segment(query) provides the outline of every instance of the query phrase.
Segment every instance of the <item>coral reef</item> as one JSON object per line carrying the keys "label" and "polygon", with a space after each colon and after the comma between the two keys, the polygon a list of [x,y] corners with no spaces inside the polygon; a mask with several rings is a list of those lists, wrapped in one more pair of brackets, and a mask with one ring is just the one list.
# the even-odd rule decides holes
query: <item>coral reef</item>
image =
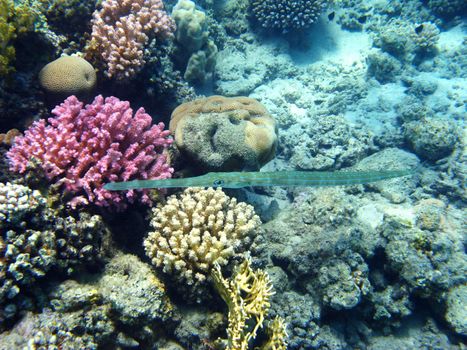
{"label": "coral reef", "polygon": [[82,98],[88,97],[92,92],[96,85],[96,74],[91,64],[82,58],[77,56],[63,56],[44,66],[39,73],[39,83],[49,96],[48,97],[53,97],[59,100],[63,100],[72,95]]}
{"label": "coral reef", "polygon": [[465,337],[467,334],[467,314],[466,310],[465,305],[467,305],[467,287],[464,283],[464,285],[459,285],[451,289],[447,297],[447,308],[445,316],[446,320],[455,332]]}
{"label": "coral reef", "polygon": [[430,53],[436,50],[436,46],[439,40],[439,36],[440,32],[436,24],[429,22],[425,22],[418,25],[415,29],[412,34],[412,39],[414,43],[415,47],[415,51],[420,54],[425,55]]}
{"label": "coral reef", "polygon": [[104,72],[107,77],[121,80],[133,77],[142,67],[145,63],[144,56],[144,48],[153,37],[165,38],[173,34],[175,26],[172,20],[165,11],[162,0],[139,1],[121,0],[107,0],[102,2],[101,9],[93,14],[91,39],[86,48],[86,58],[93,62],[104,66]]}
{"label": "coral reef", "polygon": [[39,279],[43,279],[48,272],[55,271],[70,274],[83,265],[94,265],[102,258],[101,245],[107,231],[101,217],[83,212],[73,216],[51,208],[47,203],[47,199],[38,192],[22,185],[0,183],[0,230],[2,234],[0,238],[0,283],[0,303],[1,307],[0,318],[1,323],[15,316],[17,312],[31,308],[31,302],[27,296],[29,290]]}
{"label": "coral reef", "polygon": [[192,293],[196,293],[200,286],[204,284],[215,263],[224,266],[234,257],[239,255],[248,250],[252,235],[260,223],[259,217],[255,215],[253,208],[245,203],[238,203],[235,198],[230,198],[219,189],[212,189],[188,188],[179,197],[171,196],[165,205],[153,209],[151,216],[151,225],[153,229],[144,242],[146,253],[154,265],[160,268],[181,284],[190,286]]}
{"label": "coral reef", "polygon": [[35,316],[29,314],[6,335],[0,336],[1,344],[9,344],[15,340],[21,344],[29,343],[43,346],[47,344],[52,347],[56,344],[74,349],[109,347],[130,347],[147,346],[160,338],[160,329],[161,325],[168,331],[177,320],[177,311],[166,295],[164,285],[154,274],[149,267],[134,256],[121,254],[113,257],[97,280],[95,275],[80,282],[69,280],[51,288],[48,296],[49,302],[48,310]]}
{"label": "coral reef", "polygon": [[392,19],[380,28],[378,28],[378,32],[374,39],[375,46],[380,47],[385,52],[397,58],[403,63],[413,62],[418,64],[425,59],[436,55],[438,48],[439,36],[440,32],[436,24],[431,22],[416,23],[408,25],[407,21],[399,19]]}
{"label": "coral reef", "polygon": [[15,50],[13,45],[10,44],[15,37],[15,27],[11,20],[13,7],[13,2],[9,0],[1,0],[0,5],[0,41],[1,45],[0,56],[0,76],[4,76],[9,73],[13,69],[10,65],[11,61],[14,60],[15,54]]}
{"label": "coral reef", "polygon": [[448,1],[440,0],[428,0],[427,4],[430,9],[439,16],[443,18],[449,19],[455,16],[461,16],[466,13],[467,8],[467,4],[462,0],[452,0]]}
{"label": "coral reef", "polygon": [[316,21],[327,1],[325,0],[282,0],[278,1],[272,0],[251,0],[250,2],[251,10],[254,16],[258,21],[262,27],[272,29],[278,29],[283,32],[287,32],[302,29],[308,27]]}
{"label": "coral reef", "polygon": [[134,114],[128,103],[113,97],[105,98],[98,96],[91,104],[84,106],[75,96],[71,96],[53,110],[54,117],[36,122],[26,131],[24,136],[16,138],[14,145],[8,153],[12,170],[24,174],[33,164],[31,157],[40,163],[34,167],[41,169],[50,181],[64,186],[66,190],[74,195],[70,202],[71,207],[91,203],[123,210],[128,202],[132,203],[138,198],[147,203],[152,202],[147,194],[130,191],[124,194],[106,191],[102,187],[106,182],[125,181],[135,177],[140,178],[169,178],[173,170],[167,163],[167,157],[163,152],[171,143],[168,131],[163,131],[164,123],[152,125],[152,118],[141,108]]}
{"label": "coral reef", "polygon": [[[466,1],[417,0],[0,0],[0,349],[109,349],[212,350],[435,349],[463,350],[467,332],[467,258],[465,247],[467,191],[465,111],[467,70]],[[238,189],[189,189],[104,191],[105,182],[174,177],[182,179],[211,171],[235,171],[225,177],[232,180],[240,170],[283,171],[378,171],[411,169],[407,176],[365,184],[328,187],[269,186]],[[57,63],[86,57],[93,67],[67,63],[55,71],[40,68],[60,57]],[[40,87],[38,78],[47,76],[60,91],[71,82],[60,97]],[[82,96],[77,96],[76,86],[85,87]]]}
{"label": "coral reef", "polygon": [[421,120],[409,122],[404,124],[405,134],[406,138],[417,155],[430,160],[438,160],[451,154],[455,147],[458,140],[459,131],[457,129],[455,123],[445,119],[446,120],[435,118],[425,118]]}
{"label": "coral reef", "polygon": [[393,57],[387,53],[375,51],[368,55],[367,61],[368,67],[368,75],[375,78],[379,82],[383,84],[395,81],[397,77],[401,72],[401,64]]}
{"label": "coral reef", "polygon": [[248,96],[254,89],[279,75],[289,73],[295,69],[290,59],[284,51],[282,56],[274,54],[274,48],[267,46],[246,45],[245,43],[241,43],[241,48],[227,46],[218,53],[214,70],[215,78],[215,93],[224,96]]}
{"label": "coral reef", "polygon": [[[465,283],[466,255],[463,248],[461,209],[449,208],[441,201],[432,199],[416,199],[413,205],[406,201],[412,196],[424,198],[425,195],[418,193],[413,179],[392,179],[390,183],[365,185],[375,191],[371,198],[359,196],[359,190],[322,189],[311,192],[297,191],[293,206],[280,213],[278,217],[262,226],[265,231],[254,247],[252,254],[259,254],[263,263],[272,262],[286,271],[288,284],[306,292],[307,303],[286,289],[279,292],[272,300],[278,303],[273,308],[273,314],[282,315],[291,326],[289,349],[296,349],[306,347],[312,349],[331,341],[324,336],[324,325],[320,323],[333,310],[352,309],[352,322],[364,322],[362,326],[390,331],[391,327],[397,327],[425,301],[434,305],[437,310],[447,308],[446,320],[455,330],[461,330],[460,315],[453,312],[451,293],[460,293],[460,286]],[[372,156],[358,167],[368,169],[371,163],[375,169],[382,168],[388,169],[391,165],[387,162],[390,157],[387,150],[377,156]],[[354,340],[342,336],[338,327],[333,329],[335,342],[351,344]],[[392,166],[401,166],[415,160],[399,154]],[[306,310],[284,310],[280,305],[297,305],[306,304]]]}
{"label": "coral reef", "polygon": [[181,152],[196,165],[198,171],[229,171],[245,169],[258,169],[274,157],[277,145],[277,129],[275,120],[259,102],[253,99],[245,97],[228,98],[220,96],[211,96],[182,104],[173,111],[169,127],[174,136],[176,145]]}
{"label": "coral reef", "polygon": [[95,1],[91,0],[39,0],[43,8],[43,13],[47,19],[47,22],[50,28],[56,33],[61,34],[66,36],[69,45],[73,47],[78,44],[80,48],[84,47],[85,34],[91,30],[91,24],[92,14],[96,5]]}

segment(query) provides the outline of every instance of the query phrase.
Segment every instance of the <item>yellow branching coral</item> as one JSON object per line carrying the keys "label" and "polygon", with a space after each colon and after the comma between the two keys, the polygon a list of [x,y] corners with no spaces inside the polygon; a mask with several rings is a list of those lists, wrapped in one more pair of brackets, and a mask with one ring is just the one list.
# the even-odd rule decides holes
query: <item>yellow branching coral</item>
{"label": "yellow branching coral", "polygon": [[286,331],[286,325],[284,320],[277,316],[270,323],[267,328],[267,332],[269,336],[269,340],[258,349],[260,350],[286,350],[287,346],[286,341],[288,335]]}
{"label": "yellow branching coral", "polygon": [[260,224],[260,219],[254,212],[253,207],[245,203],[238,203],[235,198],[230,198],[220,189],[187,188],[179,197],[173,196],[169,197],[166,204],[152,210],[151,226],[155,230],[150,232],[144,243],[146,253],[151,259],[152,263],[158,267],[162,267],[164,272],[171,274],[183,282],[191,285],[204,282],[209,274],[215,262],[220,265],[226,265],[230,258],[246,250],[251,242],[250,236]]}
{"label": "yellow branching coral", "polygon": [[[245,260],[243,263],[236,267],[230,280],[225,279],[222,275],[220,266],[216,264],[211,274],[216,288],[225,302],[227,303],[229,311],[228,318],[229,325],[227,331],[228,339],[225,341],[221,339],[216,343],[228,350],[248,350],[249,341],[255,338],[258,330],[262,327],[265,317],[269,310],[270,304],[269,299],[274,294],[272,284],[267,273],[261,270],[252,271],[249,260]],[[259,349],[270,350],[281,350],[286,349],[285,339],[287,335],[285,331],[285,325],[282,319],[276,318],[271,324],[269,328],[270,339]]]}

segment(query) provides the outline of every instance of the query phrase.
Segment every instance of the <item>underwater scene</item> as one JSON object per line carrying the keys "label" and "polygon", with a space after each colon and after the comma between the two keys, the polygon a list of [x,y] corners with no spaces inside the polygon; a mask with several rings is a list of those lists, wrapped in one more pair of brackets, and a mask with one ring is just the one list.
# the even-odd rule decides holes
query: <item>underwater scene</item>
{"label": "underwater scene", "polygon": [[142,349],[155,350],[335,350],[467,349],[467,127],[467,0],[0,0],[0,350]]}

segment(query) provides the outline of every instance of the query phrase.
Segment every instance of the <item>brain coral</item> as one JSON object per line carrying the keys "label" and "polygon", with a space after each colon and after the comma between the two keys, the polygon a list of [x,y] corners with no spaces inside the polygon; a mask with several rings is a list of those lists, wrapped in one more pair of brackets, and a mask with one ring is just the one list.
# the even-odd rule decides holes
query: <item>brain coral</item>
{"label": "brain coral", "polygon": [[164,272],[175,275],[175,278],[189,285],[198,285],[205,281],[215,263],[226,265],[231,257],[246,250],[250,243],[250,235],[260,224],[260,219],[254,212],[253,207],[245,203],[238,203],[235,198],[231,198],[224,194],[221,189],[214,189],[188,188],[178,197],[172,195],[164,206],[153,209],[151,223],[153,229],[144,242],[145,251],[155,266],[163,268]]}
{"label": "brain coral", "polygon": [[274,157],[277,145],[276,122],[266,109],[256,100],[245,97],[234,97],[230,98],[219,96],[211,96],[182,104],[173,111],[169,127],[175,138],[176,145],[183,154],[193,161],[200,170],[225,171],[240,170],[245,168],[258,169]]}
{"label": "brain coral", "polygon": [[326,0],[251,0],[250,3],[252,12],[261,25],[266,28],[279,29],[285,32],[305,28],[315,22],[320,14],[322,9],[326,3]]}
{"label": "brain coral", "polygon": [[85,95],[94,89],[96,82],[96,74],[92,65],[83,58],[75,56],[63,56],[44,66],[39,74],[39,79],[41,87],[48,93],[61,98],[65,98],[72,95],[81,96]]}

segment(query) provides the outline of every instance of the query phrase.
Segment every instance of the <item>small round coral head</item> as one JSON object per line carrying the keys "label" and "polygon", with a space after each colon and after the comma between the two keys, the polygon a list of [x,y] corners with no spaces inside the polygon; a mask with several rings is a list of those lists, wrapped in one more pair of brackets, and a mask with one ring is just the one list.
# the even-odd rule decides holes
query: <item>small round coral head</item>
{"label": "small round coral head", "polygon": [[54,105],[72,95],[77,96],[80,100],[85,100],[91,95],[95,88],[97,79],[95,70],[89,62],[78,56],[63,56],[43,66],[39,74],[39,82],[46,95],[46,98],[50,105]]}

